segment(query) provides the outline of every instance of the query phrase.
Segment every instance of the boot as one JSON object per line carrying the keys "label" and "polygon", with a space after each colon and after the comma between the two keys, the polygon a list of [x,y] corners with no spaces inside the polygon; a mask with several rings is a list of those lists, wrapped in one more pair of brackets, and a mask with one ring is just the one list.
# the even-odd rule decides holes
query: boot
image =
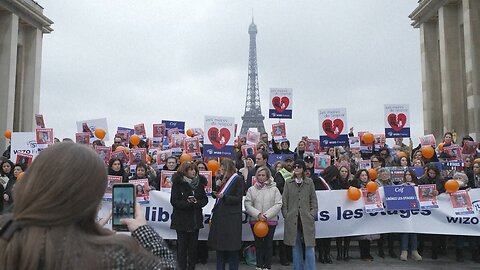
{"label": "boot", "polygon": [[456,249],[456,261],[459,262],[464,262],[463,251],[462,249]]}
{"label": "boot", "polygon": [[403,261],[407,261],[408,253],[408,251],[404,250],[401,251],[400,259]]}
{"label": "boot", "polygon": [[380,238],[380,239],[377,240],[378,252],[379,257],[384,258],[385,258],[385,254],[383,248],[384,240],[384,236],[383,234]]}
{"label": "boot", "polygon": [[337,238],[336,240],[337,256],[336,260],[339,261],[337,260],[342,260],[344,257],[343,251],[344,252],[342,245],[342,238]]}
{"label": "boot", "polygon": [[345,239],[343,249],[343,260],[345,261],[349,261],[350,257],[349,256],[349,251],[350,241],[349,239]]}
{"label": "boot", "polygon": [[394,251],[394,242],[393,238],[394,236],[390,234],[388,236],[387,234],[389,252],[389,256],[392,258],[397,258],[397,254]]}
{"label": "boot", "polygon": [[416,261],[420,261],[422,260],[422,256],[419,254],[417,250],[412,250],[411,253],[412,258]]}

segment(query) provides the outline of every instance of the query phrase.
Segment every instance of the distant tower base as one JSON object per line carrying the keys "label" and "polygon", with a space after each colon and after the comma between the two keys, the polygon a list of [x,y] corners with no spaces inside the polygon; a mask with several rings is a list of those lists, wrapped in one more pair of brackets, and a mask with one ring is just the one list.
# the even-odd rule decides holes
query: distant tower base
{"label": "distant tower base", "polygon": [[242,118],[243,122],[240,134],[242,135],[246,135],[248,130],[251,128],[256,128],[258,132],[263,133],[261,132],[265,132],[265,129],[263,121],[265,117],[262,116],[257,114],[253,115],[249,115],[245,114]]}

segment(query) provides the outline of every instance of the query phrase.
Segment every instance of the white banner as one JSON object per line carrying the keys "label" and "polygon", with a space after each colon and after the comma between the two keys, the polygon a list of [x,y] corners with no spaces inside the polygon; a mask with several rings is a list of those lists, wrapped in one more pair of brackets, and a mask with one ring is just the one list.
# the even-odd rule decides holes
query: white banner
{"label": "white banner", "polygon": [[23,153],[32,155],[34,159],[38,154],[39,150],[42,151],[38,147],[36,139],[36,132],[13,132],[11,138],[11,145],[10,160],[15,164],[17,157],[17,153]]}
{"label": "white banner", "polygon": [[89,120],[79,121],[76,122],[77,128],[77,132],[86,132],[90,134],[90,143],[91,143],[97,139],[94,134],[96,128],[101,128],[105,130],[106,134],[103,140],[108,142],[109,138],[109,133],[108,129],[107,120],[106,118],[102,118],[98,119],[93,119]]}
{"label": "white banner", "polygon": [[[439,209],[390,211],[365,214],[363,200],[353,201],[347,199],[347,190],[323,191],[316,191],[319,207],[318,218],[316,225],[316,238],[349,236],[397,232],[395,233],[407,232],[431,234],[460,235],[471,235],[480,236],[480,189],[471,189],[469,193],[475,214],[456,216],[448,194],[442,194],[437,197]],[[176,239],[176,232],[170,228],[172,209],[170,202],[170,193],[159,191],[151,191],[150,196],[150,203],[142,206],[148,223],[165,239]],[[205,227],[200,231],[199,239],[204,240],[208,238],[209,225],[208,225],[214,201],[210,196],[209,203],[203,209]],[[243,241],[253,241],[253,235],[245,211],[242,218],[243,226]],[[279,217],[279,223],[276,229],[274,239],[283,239],[283,218],[280,212]],[[104,216],[111,208],[111,202],[103,202],[100,216]],[[383,188],[379,188],[381,196],[383,198]]]}

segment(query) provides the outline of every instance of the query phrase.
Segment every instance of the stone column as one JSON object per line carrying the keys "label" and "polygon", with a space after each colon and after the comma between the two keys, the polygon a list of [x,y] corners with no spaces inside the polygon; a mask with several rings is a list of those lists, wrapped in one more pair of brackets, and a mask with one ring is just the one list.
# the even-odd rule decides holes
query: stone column
{"label": "stone column", "polygon": [[16,73],[17,50],[19,19],[17,15],[7,12],[0,12],[0,133],[0,151],[2,151],[1,155],[8,144],[7,144],[2,132],[13,128],[14,110],[15,85]]}
{"label": "stone column", "polygon": [[466,114],[466,95],[462,81],[462,66],[459,35],[464,35],[459,31],[458,13],[459,5],[444,5],[439,10],[439,37],[441,77],[442,98],[444,127],[444,131],[450,131],[455,130],[459,136],[463,136],[467,133]]}
{"label": "stone column", "polygon": [[465,46],[465,60],[466,82],[466,86],[469,134],[477,141],[480,140],[480,1],[476,0],[464,0],[463,3],[464,28]]}
{"label": "stone column", "polygon": [[24,72],[23,89],[21,113],[22,117],[22,121],[20,125],[22,131],[31,131],[35,130],[36,126],[34,114],[39,112],[40,79],[42,48],[42,33],[39,29],[29,26],[25,27],[23,52],[24,58]]}
{"label": "stone column", "polygon": [[441,138],[443,129],[442,98],[440,72],[440,65],[438,39],[438,22],[434,21],[429,21],[420,25],[421,54],[422,68],[422,86],[423,98],[424,130],[424,134],[434,134],[436,138]]}

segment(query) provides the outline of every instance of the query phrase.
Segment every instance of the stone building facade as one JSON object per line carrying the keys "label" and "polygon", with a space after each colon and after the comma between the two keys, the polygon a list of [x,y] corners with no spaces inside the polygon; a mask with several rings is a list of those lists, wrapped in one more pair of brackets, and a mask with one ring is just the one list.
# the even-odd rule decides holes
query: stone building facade
{"label": "stone building facade", "polygon": [[43,14],[43,8],[37,3],[31,0],[0,0],[0,129],[1,133],[0,140],[0,150],[6,146],[6,141],[3,135],[4,130],[23,131],[33,131],[35,127],[34,115],[39,112],[40,78],[43,34],[53,31],[51,27],[53,22]]}
{"label": "stone building facade", "polygon": [[480,0],[420,0],[418,6],[409,16],[412,21],[412,26],[420,29],[421,60],[422,68],[422,82],[424,117],[424,130],[425,134],[433,133],[437,139],[441,139],[445,131],[454,131],[460,138],[466,135],[472,136],[476,141],[480,140]]}

